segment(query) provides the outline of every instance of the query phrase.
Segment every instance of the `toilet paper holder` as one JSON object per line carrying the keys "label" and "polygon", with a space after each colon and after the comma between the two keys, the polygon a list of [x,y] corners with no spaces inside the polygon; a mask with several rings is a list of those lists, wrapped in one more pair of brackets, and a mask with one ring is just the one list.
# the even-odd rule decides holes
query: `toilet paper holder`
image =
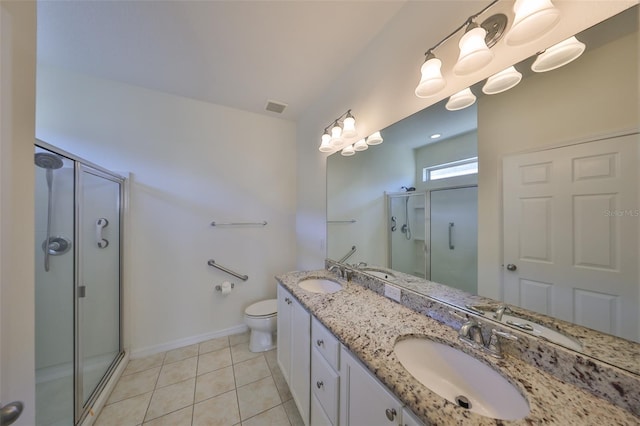
{"label": "toilet paper holder", "polygon": [[[220,286],[219,284],[215,286],[215,290],[221,292],[222,290],[221,284]],[[230,283],[231,287],[231,289],[233,289],[235,285],[234,283]]]}

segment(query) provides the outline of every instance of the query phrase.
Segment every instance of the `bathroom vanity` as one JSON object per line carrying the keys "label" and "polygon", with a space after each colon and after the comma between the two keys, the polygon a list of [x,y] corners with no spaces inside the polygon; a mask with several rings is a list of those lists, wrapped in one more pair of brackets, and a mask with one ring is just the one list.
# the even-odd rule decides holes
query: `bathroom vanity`
{"label": "bathroom vanity", "polygon": [[[374,276],[343,268],[344,275],[328,271],[292,272],[277,276],[279,308],[278,339],[278,360],[305,423],[313,425],[417,425],[421,424],[518,425],[543,424],[570,425],[636,425],[640,423],[638,399],[640,377],[599,361],[571,355],[571,351],[549,342],[536,342],[536,338],[511,328],[501,328],[497,322],[485,321],[456,308],[403,289],[396,292],[400,303],[385,297],[384,287],[390,284]],[[476,321],[480,331],[490,335],[494,329],[505,337],[497,337],[504,358],[496,358],[488,346],[468,344],[459,339],[459,329],[471,320]],[[466,395],[449,396],[436,382],[425,379],[420,370],[432,370],[439,355],[444,363],[435,373],[446,376],[462,370],[461,378],[446,377],[460,381]],[[398,342],[413,341],[435,348],[431,354],[408,361],[397,350]],[[491,377],[483,388],[473,382],[486,371],[505,383],[505,395],[488,402],[483,399],[498,393]],[[591,389],[575,385],[569,376],[584,375],[587,365]],[[510,409],[518,403],[525,404],[519,412]],[[616,389],[613,394],[602,387]],[[451,350],[453,355],[438,352]],[[312,287],[305,281],[314,280]]]}

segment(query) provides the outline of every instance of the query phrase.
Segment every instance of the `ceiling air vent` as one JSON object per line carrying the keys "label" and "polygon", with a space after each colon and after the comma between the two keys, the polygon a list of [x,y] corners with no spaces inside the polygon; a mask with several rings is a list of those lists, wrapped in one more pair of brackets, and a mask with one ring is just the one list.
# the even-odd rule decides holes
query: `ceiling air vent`
{"label": "ceiling air vent", "polygon": [[270,100],[268,100],[265,108],[267,111],[274,112],[279,114],[283,112],[287,106],[287,104],[281,102]]}

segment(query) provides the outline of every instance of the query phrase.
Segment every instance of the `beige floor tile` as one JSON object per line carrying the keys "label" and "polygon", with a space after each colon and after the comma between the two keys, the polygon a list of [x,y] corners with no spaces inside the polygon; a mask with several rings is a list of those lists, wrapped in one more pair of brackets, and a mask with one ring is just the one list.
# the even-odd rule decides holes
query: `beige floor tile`
{"label": "beige floor tile", "polygon": [[249,351],[249,347],[248,343],[240,343],[231,347],[231,353],[234,364],[253,358],[257,357],[262,355],[262,353],[254,353]]}
{"label": "beige floor tile", "polygon": [[239,410],[235,391],[231,391],[196,404],[195,403],[193,415],[193,426],[231,426],[240,422]]}
{"label": "beige floor tile", "polygon": [[143,420],[153,392],[148,393],[120,401],[104,407],[95,424],[97,426],[133,426],[141,424]]}
{"label": "beige floor tile", "polygon": [[158,388],[177,383],[196,376],[197,365],[198,361],[198,357],[193,357],[169,364],[165,364],[161,369],[156,387]]}
{"label": "beige floor tile", "polygon": [[140,372],[121,377],[116,385],[107,402],[109,404],[148,392],[153,391],[155,387],[161,367],[156,367]]}
{"label": "beige floor tile", "polygon": [[199,354],[202,354],[222,349],[230,346],[229,343],[229,338],[226,336],[214,339],[203,342],[199,344]]}
{"label": "beige floor tile", "polygon": [[253,358],[243,362],[235,363],[233,367],[236,381],[236,386],[239,387],[252,382],[262,379],[271,375],[271,372],[264,356],[260,355],[259,357]]}
{"label": "beige floor tile", "polygon": [[195,385],[195,377],[188,380],[161,388],[155,390],[151,399],[145,420],[147,421],[186,407],[193,404]]}
{"label": "beige floor tile", "polygon": [[148,422],[144,423],[145,426],[191,426],[192,422],[192,415],[193,409],[192,405],[182,409],[171,413]]}
{"label": "beige floor tile", "polygon": [[286,413],[282,405],[279,405],[265,412],[259,414],[247,420],[242,422],[242,426],[287,426],[290,424]]}
{"label": "beige floor tile", "polygon": [[122,376],[139,372],[155,367],[161,366],[163,362],[165,355],[164,351],[163,353],[156,354],[142,358],[135,359],[131,359],[128,364]]}
{"label": "beige floor tile", "polygon": [[233,368],[231,366],[213,371],[197,377],[196,382],[195,402],[199,402],[232,390],[236,388],[233,371]]}
{"label": "beige floor tile", "polygon": [[291,399],[284,403],[283,406],[286,412],[290,422],[292,426],[304,426],[303,420],[293,399]]}
{"label": "beige floor tile", "polygon": [[246,332],[235,334],[228,336],[229,337],[229,341],[231,346],[234,346],[241,343],[248,343],[249,341],[250,333],[251,332],[247,331]]}
{"label": "beige floor tile", "polygon": [[265,358],[271,370],[278,366],[277,361],[277,349],[273,349],[265,352],[264,353]]}
{"label": "beige floor tile", "polygon": [[193,357],[198,355],[198,350],[199,344],[194,344],[184,347],[175,349],[167,352],[164,360],[164,364],[166,364],[182,360],[188,358]]}
{"label": "beige floor tile", "polygon": [[231,353],[229,348],[219,350],[203,354],[198,357],[198,363],[197,374],[199,375],[203,374],[222,368],[232,365]]}
{"label": "beige floor tile", "polygon": [[276,386],[278,390],[280,397],[283,402],[288,401],[293,398],[290,392],[289,387],[278,365],[270,369]]}
{"label": "beige floor tile", "polygon": [[237,390],[239,406],[242,420],[244,420],[269,409],[281,404],[281,401],[273,379],[270,376],[263,379],[238,388]]}

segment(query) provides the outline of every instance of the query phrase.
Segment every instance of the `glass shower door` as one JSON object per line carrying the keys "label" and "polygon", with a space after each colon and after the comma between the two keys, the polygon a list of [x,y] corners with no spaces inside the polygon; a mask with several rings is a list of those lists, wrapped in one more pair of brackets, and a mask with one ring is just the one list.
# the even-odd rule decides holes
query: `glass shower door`
{"label": "glass shower door", "polygon": [[35,169],[35,307],[36,421],[38,425],[72,425],[74,421],[74,283],[74,161],[45,149],[37,147],[34,155]]}
{"label": "glass shower door", "polygon": [[78,281],[76,291],[78,320],[76,324],[79,341],[77,348],[77,356],[79,373],[77,377],[77,409],[82,411],[92,397],[100,382],[108,377],[108,372],[115,364],[121,351],[120,336],[120,263],[120,253],[121,223],[120,206],[122,183],[110,176],[87,166],[78,164],[77,183],[79,188],[78,213],[79,256],[77,265]]}

